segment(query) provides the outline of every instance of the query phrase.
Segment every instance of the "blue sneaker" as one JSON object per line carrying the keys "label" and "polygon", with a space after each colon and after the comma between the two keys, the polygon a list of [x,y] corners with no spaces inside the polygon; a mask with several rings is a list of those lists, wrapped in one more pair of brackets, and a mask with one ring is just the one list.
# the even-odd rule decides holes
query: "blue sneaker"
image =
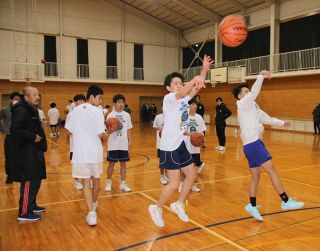
{"label": "blue sneaker", "polygon": [[33,213],[41,213],[45,211],[45,208],[43,207],[37,206],[37,205],[33,207]]}
{"label": "blue sneaker", "polygon": [[290,210],[302,208],[304,205],[304,203],[303,202],[299,202],[297,201],[293,198],[288,198],[290,199],[286,202],[282,201],[281,204],[281,205],[282,210]]}
{"label": "blue sneaker", "polygon": [[32,222],[37,221],[41,219],[41,216],[37,215],[33,213],[29,213],[29,214],[22,215],[18,215],[17,220],[23,222],[31,221]]}
{"label": "blue sneaker", "polygon": [[255,207],[253,206],[249,203],[249,205],[248,203],[245,207],[245,210],[253,217],[259,221],[263,221],[263,217],[260,215],[258,207],[256,205]]}

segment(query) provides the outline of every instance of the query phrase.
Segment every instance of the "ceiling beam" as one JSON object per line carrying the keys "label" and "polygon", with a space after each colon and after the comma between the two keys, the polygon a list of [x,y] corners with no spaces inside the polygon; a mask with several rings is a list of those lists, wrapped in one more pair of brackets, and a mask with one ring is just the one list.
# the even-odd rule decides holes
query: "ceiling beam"
{"label": "ceiling beam", "polygon": [[229,0],[227,1],[233,5],[233,6],[242,11],[244,11],[246,9],[245,6],[244,6],[235,0]]}
{"label": "ceiling beam", "polygon": [[211,21],[218,21],[222,18],[218,14],[213,12],[199,4],[191,0],[173,0],[182,6],[201,16],[206,18]]}
{"label": "ceiling beam", "polygon": [[118,0],[107,0],[107,2],[111,3],[111,4],[127,11],[142,18],[151,22],[157,25],[167,29],[173,32],[176,32],[181,31],[180,29],[172,25],[150,15],[130,5]]}
{"label": "ceiling beam", "polygon": [[171,9],[161,4],[158,1],[154,0],[149,1],[155,6],[166,11],[168,13],[176,17],[193,26],[194,27],[199,25],[195,22],[189,19],[175,11],[174,11]]}

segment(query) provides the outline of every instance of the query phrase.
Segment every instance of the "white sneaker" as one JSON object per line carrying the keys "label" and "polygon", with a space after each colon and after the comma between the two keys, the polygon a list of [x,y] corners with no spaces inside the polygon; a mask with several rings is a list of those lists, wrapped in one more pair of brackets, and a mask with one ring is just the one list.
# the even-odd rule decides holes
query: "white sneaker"
{"label": "white sneaker", "polygon": [[178,192],[181,193],[182,189],[182,183],[181,181],[178,187]]}
{"label": "white sneaker", "polygon": [[205,165],[204,161],[198,168],[197,173],[200,173],[203,169]]}
{"label": "white sneaker", "polygon": [[79,190],[83,190],[83,186],[82,183],[78,182],[80,181],[75,181],[74,186],[75,189]]}
{"label": "white sneaker", "polygon": [[297,201],[293,198],[289,198],[289,200],[285,203],[283,200],[281,203],[281,208],[284,210],[290,210],[302,208],[304,205],[304,203],[303,202],[299,202]]}
{"label": "white sneaker", "polygon": [[165,175],[161,175],[160,178],[160,182],[162,185],[166,185],[168,182]]}
{"label": "white sneaker", "polygon": [[97,202],[93,202],[93,211],[97,211],[96,210],[98,206],[98,200]]}
{"label": "white sneaker", "polygon": [[184,205],[180,202],[173,202],[175,203],[171,203],[170,207],[172,211],[178,215],[178,216],[182,221],[187,222],[189,221],[189,217],[186,215]]}
{"label": "white sneaker", "polygon": [[252,206],[250,203],[246,205],[245,208],[246,211],[249,212],[250,215],[259,221],[263,221],[263,217],[260,215],[259,210],[257,206]]}
{"label": "white sneaker", "polygon": [[202,190],[194,184],[193,186],[192,184],[191,191],[194,192],[199,192]]}
{"label": "white sneaker", "polygon": [[86,219],[87,222],[89,226],[93,226],[97,225],[97,215],[95,211],[90,211],[87,216]]}
{"label": "white sneaker", "polygon": [[227,149],[225,147],[221,146],[216,150],[221,151],[225,151]]}
{"label": "white sneaker", "polygon": [[125,192],[131,192],[132,190],[127,186],[126,182],[124,182],[122,181],[120,185],[120,189]]}
{"label": "white sneaker", "polygon": [[169,179],[168,175],[165,175],[165,179],[167,180],[167,183],[169,183]]}
{"label": "white sneaker", "polygon": [[105,187],[105,191],[110,192],[112,188],[112,181],[111,180],[107,180],[106,186]]}
{"label": "white sneaker", "polygon": [[153,205],[150,205],[148,209],[151,217],[155,225],[159,227],[163,227],[165,225],[162,218],[162,212],[163,210],[156,205],[155,204],[151,204]]}
{"label": "white sneaker", "polygon": [[222,146],[217,146],[213,149],[217,150]]}

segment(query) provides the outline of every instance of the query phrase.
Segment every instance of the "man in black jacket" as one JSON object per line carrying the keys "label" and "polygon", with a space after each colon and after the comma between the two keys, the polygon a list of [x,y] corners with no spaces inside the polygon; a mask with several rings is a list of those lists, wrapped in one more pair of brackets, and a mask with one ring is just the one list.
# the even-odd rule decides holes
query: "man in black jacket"
{"label": "man in black jacket", "polygon": [[11,134],[9,142],[10,156],[13,171],[12,176],[13,180],[16,181],[21,182],[20,193],[18,221],[35,221],[40,220],[41,216],[37,214],[45,211],[45,208],[37,206],[36,199],[41,183],[41,180],[46,178],[46,171],[44,153],[47,149],[47,143],[45,134],[38,114],[37,106],[40,100],[39,94],[37,89],[28,85],[23,91],[23,100],[19,102],[13,107],[12,112]]}
{"label": "man in black jacket", "polygon": [[[312,113],[313,117],[314,125],[314,135],[320,135],[320,104],[317,104],[317,105],[314,109]],[[318,133],[317,131],[318,129]]]}
{"label": "man in black jacket", "polygon": [[204,107],[202,103],[200,103],[200,95],[196,95],[195,98],[195,99],[197,103],[197,108],[196,113],[198,114],[203,118],[205,110],[204,111]]}
{"label": "man in black jacket", "polygon": [[216,127],[216,131],[219,141],[219,147],[218,145],[215,149],[219,151],[225,151],[225,145],[226,141],[225,132],[226,123],[225,120],[232,114],[231,112],[223,102],[222,98],[220,97],[219,96],[216,100],[216,115],[215,119]]}

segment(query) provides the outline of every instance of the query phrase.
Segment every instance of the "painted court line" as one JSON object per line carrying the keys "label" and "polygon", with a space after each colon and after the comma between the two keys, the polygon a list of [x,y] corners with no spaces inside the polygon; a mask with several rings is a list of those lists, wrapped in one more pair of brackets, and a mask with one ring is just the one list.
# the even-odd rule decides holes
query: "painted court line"
{"label": "painted court line", "polygon": [[[229,239],[219,234],[214,231],[211,230],[197,222],[195,220],[189,219],[189,223],[190,222],[199,228],[220,239],[229,244],[241,250],[249,250],[245,248]],[[157,201],[152,197],[142,192],[140,192],[141,195],[150,200],[156,203]],[[165,208],[170,211],[172,210],[167,206],[165,204],[164,208]]]}

